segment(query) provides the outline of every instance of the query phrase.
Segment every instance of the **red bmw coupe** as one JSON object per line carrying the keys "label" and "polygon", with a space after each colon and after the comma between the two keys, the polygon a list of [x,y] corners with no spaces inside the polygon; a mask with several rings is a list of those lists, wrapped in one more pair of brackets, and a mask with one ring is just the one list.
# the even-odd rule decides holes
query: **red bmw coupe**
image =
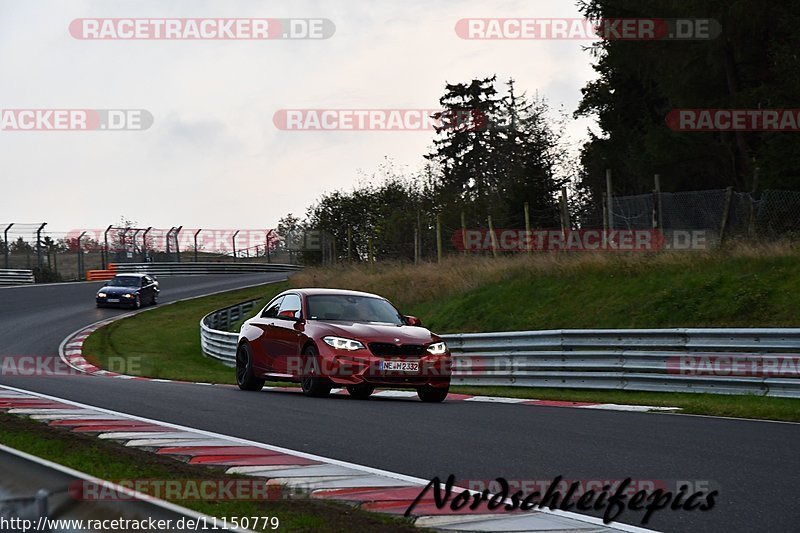
{"label": "red bmw coupe", "polygon": [[266,305],[260,313],[243,324],[239,336],[236,361],[236,380],[240,389],[250,391],[261,390],[266,380],[299,382],[307,396],[327,396],[333,387],[346,387],[352,397],[364,400],[377,388],[414,388],[423,402],[441,402],[447,397],[450,381],[450,353],[444,341],[423,327],[417,318],[400,314],[390,302],[379,296],[363,292],[317,288],[287,290]]}

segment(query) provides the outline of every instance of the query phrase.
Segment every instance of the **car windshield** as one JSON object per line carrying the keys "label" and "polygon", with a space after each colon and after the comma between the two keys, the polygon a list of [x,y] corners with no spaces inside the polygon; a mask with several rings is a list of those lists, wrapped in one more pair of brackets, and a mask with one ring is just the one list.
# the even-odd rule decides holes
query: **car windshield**
{"label": "car windshield", "polygon": [[119,276],[114,278],[113,278],[108,282],[107,286],[124,287],[138,287],[140,284],[140,278],[132,276]]}
{"label": "car windshield", "polygon": [[308,317],[313,320],[379,323],[397,325],[403,324],[402,317],[394,307],[386,300],[374,297],[345,295],[316,295],[308,297]]}

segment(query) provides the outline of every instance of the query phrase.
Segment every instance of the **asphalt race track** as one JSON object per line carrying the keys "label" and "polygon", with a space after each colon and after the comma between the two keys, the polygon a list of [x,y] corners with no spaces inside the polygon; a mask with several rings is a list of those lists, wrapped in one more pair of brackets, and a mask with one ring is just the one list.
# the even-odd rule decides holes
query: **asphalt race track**
{"label": "asphalt race track", "polygon": [[[710,512],[661,510],[645,527],[665,531],[729,531],[733,530],[796,531],[800,519],[795,486],[800,476],[800,425],[688,416],[470,402],[427,404],[410,400],[380,399],[357,401],[344,397],[314,399],[283,392],[244,393],[233,387],[135,381],[98,377],[0,377],[0,383],[136,415],[230,435],[428,479],[453,473],[460,480],[490,480],[500,476],[513,480],[548,480],[558,475],[575,480],[617,480],[629,477],[644,480],[699,480],[720,491],[716,506]],[[78,328],[123,311],[95,308],[93,296],[100,283],[0,288],[0,355],[57,357],[59,342]],[[162,302],[279,279],[285,274],[162,278]],[[620,521],[640,526],[640,515],[625,511]]]}

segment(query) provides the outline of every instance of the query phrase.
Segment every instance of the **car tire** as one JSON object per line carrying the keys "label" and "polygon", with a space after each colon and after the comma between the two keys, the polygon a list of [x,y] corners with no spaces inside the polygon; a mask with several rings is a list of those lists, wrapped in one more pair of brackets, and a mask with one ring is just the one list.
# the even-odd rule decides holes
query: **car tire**
{"label": "car tire", "polygon": [[363,385],[355,385],[353,386],[346,386],[347,390],[350,396],[355,399],[362,400],[369,398],[375,391],[375,387],[371,386]]}
{"label": "car tire", "polygon": [[133,306],[134,306],[135,309],[140,309],[142,305],[141,302],[141,297],[138,295],[136,295]]}
{"label": "car tire", "polygon": [[153,306],[158,304],[158,293],[153,293],[152,300],[151,302]]}
{"label": "car tire", "polygon": [[235,369],[237,385],[241,390],[250,391],[259,391],[264,387],[265,380],[254,377],[252,365],[252,356],[250,347],[245,342],[237,348],[236,363]]}
{"label": "car tire", "polygon": [[449,386],[445,387],[440,387],[424,386],[417,389],[417,394],[421,401],[428,403],[438,403],[444,401],[448,394],[449,390]]}
{"label": "car tire", "polygon": [[309,346],[302,353],[312,361],[309,366],[313,371],[314,375],[301,376],[301,387],[304,394],[310,397],[325,397],[329,395],[332,388],[332,383],[328,379],[319,376],[319,366],[316,358],[319,354],[315,347]]}

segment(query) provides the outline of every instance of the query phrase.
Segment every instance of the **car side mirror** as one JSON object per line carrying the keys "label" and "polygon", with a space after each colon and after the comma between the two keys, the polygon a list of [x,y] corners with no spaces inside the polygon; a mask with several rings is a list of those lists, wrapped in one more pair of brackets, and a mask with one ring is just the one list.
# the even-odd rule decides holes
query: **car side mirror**
{"label": "car side mirror", "polygon": [[407,325],[417,327],[421,327],[422,325],[422,321],[418,318],[413,316],[407,315],[404,318],[404,319]]}

